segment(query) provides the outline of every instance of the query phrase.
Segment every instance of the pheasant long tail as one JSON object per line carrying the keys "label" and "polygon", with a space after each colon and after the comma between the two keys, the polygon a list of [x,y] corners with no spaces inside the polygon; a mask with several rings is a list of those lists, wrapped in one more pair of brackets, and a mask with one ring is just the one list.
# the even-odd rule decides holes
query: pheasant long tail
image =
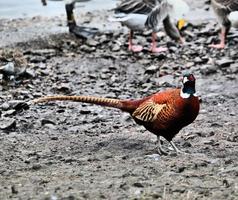
{"label": "pheasant long tail", "polygon": [[69,101],[80,102],[89,103],[97,105],[99,105],[103,106],[116,108],[124,110],[124,105],[122,101],[117,99],[103,98],[87,96],[46,96],[48,97],[43,97],[36,99],[32,100],[32,102],[30,103],[37,104],[35,103],[40,103],[52,101]]}

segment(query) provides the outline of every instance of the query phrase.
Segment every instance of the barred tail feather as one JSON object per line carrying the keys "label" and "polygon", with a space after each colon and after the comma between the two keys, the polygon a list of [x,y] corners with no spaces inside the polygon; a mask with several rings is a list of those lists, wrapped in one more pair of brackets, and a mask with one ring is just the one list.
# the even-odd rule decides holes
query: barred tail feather
{"label": "barred tail feather", "polygon": [[46,97],[43,97],[36,99],[35,98],[32,102],[33,104],[46,102],[53,101],[69,101],[80,102],[89,103],[93,104],[98,105],[109,107],[117,108],[119,109],[123,109],[123,105],[122,101],[117,99],[103,98],[87,96],[50,96]]}

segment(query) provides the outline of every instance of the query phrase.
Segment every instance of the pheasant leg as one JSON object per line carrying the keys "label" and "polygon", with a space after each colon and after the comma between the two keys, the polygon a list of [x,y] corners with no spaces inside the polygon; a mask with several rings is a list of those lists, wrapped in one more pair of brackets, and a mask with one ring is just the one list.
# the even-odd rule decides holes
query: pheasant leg
{"label": "pheasant leg", "polygon": [[182,153],[183,152],[179,150],[173,142],[173,141],[168,142],[170,143],[174,150],[175,150],[176,154]]}
{"label": "pheasant leg", "polygon": [[159,154],[162,155],[168,155],[168,154],[162,147],[161,140],[160,136],[157,136],[157,142],[156,140],[157,146],[158,150],[157,148]]}

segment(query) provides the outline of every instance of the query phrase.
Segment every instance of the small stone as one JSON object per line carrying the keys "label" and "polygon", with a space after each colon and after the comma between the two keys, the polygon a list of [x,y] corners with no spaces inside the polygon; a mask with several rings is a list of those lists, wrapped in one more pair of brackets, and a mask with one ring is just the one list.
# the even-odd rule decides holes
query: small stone
{"label": "small stone", "polygon": [[47,124],[51,124],[55,125],[55,122],[52,121],[48,119],[41,119],[41,125],[43,126]]}
{"label": "small stone", "polygon": [[18,194],[18,192],[16,188],[17,187],[13,185],[12,184],[11,189],[12,194]]}
{"label": "small stone", "polygon": [[0,107],[2,110],[8,110],[10,107],[10,105],[6,102],[4,102]]}
{"label": "small stone", "polygon": [[80,109],[80,114],[90,114],[92,112],[90,110],[82,109],[81,111]]}
{"label": "small stone", "polygon": [[203,62],[201,58],[200,57],[196,57],[194,60],[195,63],[198,64],[202,63]]}
{"label": "small stone", "polygon": [[71,85],[70,83],[61,83],[60,85],[56,86],[57,90],[64,92],[70,92],[72,90]]}
{"label": "small stone", "polygon": [[34,164],[32,167],[33,170],[38,170],[42,168],[43,167],[39,164]]}
{"label": "small stone", "polygon": [[230,73],[234,74],[238,73],[238,64],[236,63],[233,64],[232,63],[229,69]]}
{"label": "small stone", "polygon": [[158,79],[157,85],[161,85],[159,86],[164,85],[173,85],[174,81],[174,77],[171,75],[165,75],[161,77]]}
{"label": "small stone", "polygon": [[86,43],[88,45],[92,47],[94,47],[98,46],[99,43],[93,39],[88,39]]}
{"label": "small stone", "polygon": [[152,160],[153,160],[157,161],[161,159],[161,156],[158,154],[153,154],[151,155],[147,155],[146,157]]}
{"label": "small stone", "polygon": [[152,65],[148,67],[145,71],[146,74],[152,74],[156,73],[159,69],[159,66],[157,65]]}
{"label": "small stone", "polygon": [[39,63],[47,61],[45,60],[47,59],[43,56],[32,56],[34,57],[30,57],[30,62],[33,63]]}
{"label": "small stone", "polygon": [[15,119],[4,117],[6,118],[1,118],[0,121],[0,129],[2,130],[6,130],[8,131],[16,128],[16,121]]}
{"label": "small stone", "polygon": [[137,182],[132,185],[135,187],[143,188],[144,187],[142,183]]}
{"label": "small stone", "polygon": [[203,75],[208,75],[216,73],[218,69],[218,67],[214,65],[205,65],[201,67],[200,70]]}
{"label": "small stone", "polygon": [[220,68],[224,68],[229,67],[233,62],[234,64],[234,60],[232,60],[228,58],[223,58],[223,59],[216,61],[216,63],[219,67]]}
{"label": "small stone", "polygon": [[7,110],[7,111],[3,113],[4,118],[5,117],[13,115],[16,113],[16,110],[12,109],[11,110]]}
{"label": "small stone", "polygon": [[[23,108],[28,106],[26,102],[23,100],[12,100],[7,103],[9,104],[11,109],[18,110],[19,110]],[[30,93],[27,91],[24,93],[24,91],[23,91],[20,93],[26,96],[28,96],[26,95]]]}
{"label": "small stone", "polygon": [[116,52],[120,50],[121,49],[120,45],[116,44],[115,44],[112,49],[112,51]]}

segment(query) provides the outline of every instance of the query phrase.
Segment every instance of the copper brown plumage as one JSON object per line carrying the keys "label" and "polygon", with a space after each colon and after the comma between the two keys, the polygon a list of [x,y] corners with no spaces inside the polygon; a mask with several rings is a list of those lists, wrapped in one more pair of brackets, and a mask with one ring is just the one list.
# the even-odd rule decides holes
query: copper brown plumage
{"label": "copper brown plumage", "polygon": [[123,111],[130,113],[133,118],[138,124],[143,125],[146,129],[155,134],[158,138],[158,149],[160,154],[166,154],[166,152],[162,149],[160,141],[161,136],[165,138],[173,147],[176,152],[180,152],[179,151],[172,141],[175,135],[184,127],[188,125],[193,122],[196,118],[198,114],[199,110],[199,100],[195,93],[195,77],[191,74],[186,74],[183,78],[183,85],[181,89],[170,89],[165,91],[159,92],[150,96],[137,100],[121,100],[115,99],[103,98],[84,96],[56,96],[44,97],[37,99],[33,100],[33,103],[37,103],[60,100],[61,101],[69,101],[84,102],[104,106],[117,108]]}

